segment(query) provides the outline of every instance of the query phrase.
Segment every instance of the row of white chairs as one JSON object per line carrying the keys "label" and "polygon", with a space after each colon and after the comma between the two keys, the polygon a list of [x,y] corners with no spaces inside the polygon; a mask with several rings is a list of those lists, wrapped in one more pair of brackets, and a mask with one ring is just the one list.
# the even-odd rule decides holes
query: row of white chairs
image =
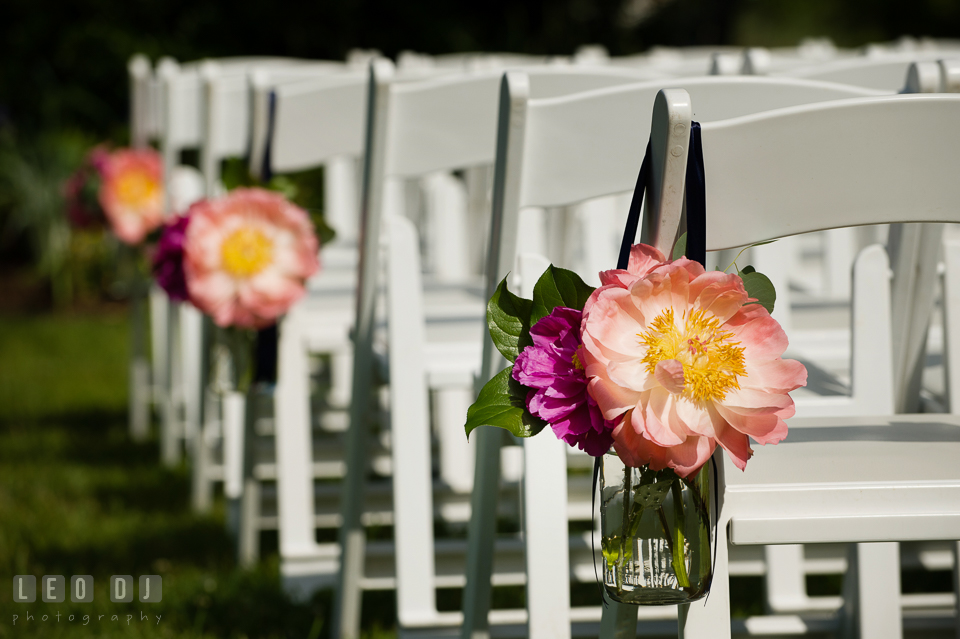
{"label": "row of white chairs", "polygon": [[[285,428],[280,428],[279,424],[285,420],[281,420],[278,414],[278,426],[277,430],[278,446],[278,457],[286,451],[288,453],[295,453],[298,457],[303,457],[302,452],[305,451],[309,453],[310,447],[304,447],[301,443],[298,447],[298,440],[302,441],[303,438],[292,438],[293,444],[292,446],[286,446],[280,441],[282,437],[286,437],[290,432]],[[282,518],[285,512],[290,513],[292,517],[301,520],[301,524],[304,519],[311,528],[310,532],[312,537],[312,526],[313,522],[309,520],[314,519],[306,515],[312,510],[312,503],[308,503],[310,507],[308,511],[306,508],[283,508],[282,503],[284,493],[283,488],[283,481],[281,481],[281,492],[280,496],[281,502],[281,516]],[[305,505],[304,501],[308,502],[312,502],[312,499],[309,498],[313,493],[312,486],[312,473],[309,472],[305,474],[309,477],[310,484],[310,488],[307,490],[300,490],[301,496],[299,502],[301,505]],[[277,91],[274,106],[275,109],[279,109],[284,103],[282,99],[281,100],[279,96],[283,95],[282,91]],[[276,149],[282,148],[280,141],[282,138],[275,133],[274,141],[278,145],[270,148],[272,153]],[[394,469],[395,477],[400,467],[397,462],[396,457],[397,453],[397,449],[395,447],[394,452]],[[312,134],[310,127],[296,132],[296,135],[300,135],[300,136]],[[410,484],[402,484],[398,485],[399,482],[395,479],[394,491],[396,492],[398,490],[402,491],[405,489],[402,487]],[[281,538],[282,554],[283,552],[283,547],[284,527],[281,519]],[[390,387],[392,388],[399,376],[391,373],[390,378],[393,382]],[[409,588],[405,589],[398,587],[398,592],[402,593],[405,592],[409,593],[412,592]],[[286,463],[281,463],[280,466],[281,469],[289,469],[292,467]],[[303,403],[302,399],[303,395],[301,394],[298,400],[297,405],[303,407]],[[415,94],[417,90],[414,85],[410,85],[410,93]],[[391,413],[394,413],[394,418],[396,421],[395,412],[397,407],[391,404]],[[295,93],[297,89],[296,85],[292,84],[290,87],[290,91]],[[406,493],[411,497],[415,497],[419,494],[413,491]],[[407,374],[400,374],[399,378],[402,378],[407,381],[406,379],[409,375],[409,371]],[[301,485],[304,483],[302,474],[296,483],[300,483]],[[492,147],[493,136],[491,135],[487,143]],[[487,112],[487,116],[492,122],[492,116],[490,115],[493,111],[491,110]],[[400,541],[400,537],[401,533],[398,531],[396,532],[398,544]],[[398,343],[396,340],[389,340],[390,345],[394,345]],[[293,557],[297,557],[297,555],[294,551],[287,556]],[[323,128],[315,125],[312,130],[315,131]],[[308,425],[307,434],[307,441],[311,440],[310,439],[309,434],[309,427]],[[283,364],[285,355],[281,354],[281,364]],[[395,361],[392,356],[390,357],[391,365]],[[304,495],[309,496],[307,500],[303,500],[302,498]],[[301,384],[300,381],[292,381],[291,383]],[[343,166],[349,166],[349,162],[344,162]],[[401,610],[401,619],[404,619],[404,614]],[[420,591],[424,591],[422,584],[419,588]],[[377,86],[381,84],[388,84],[388,83],[381,81]],[[302,372],[299,377],[301,381],[304,376],[303,376]],[[280,405],[285,406],[287,402],[281,402]],[[297,346],[299,346],[302,351],[304,346],[301,344]],[[394,443],[396,444],[398,438],[394,437]],[[492,161],[492,154],[487,155]],[[394,325],[392,322],[387,325],[393,327]],[[289,352],[289,350],[285,351],[281,349],[282,353]],[[286,333],[286,323],[284,329],[284,333]],[[309,469],[310,465],[308,460],[307,466]],[[457,168],[455,164],[454,166],[449,168]],[[450,82],[452,83],[455,81],[451,79]],[[442,84],[443,81],[436,81]],[[279,114],[279,110],[274,113]],[[468,164],[460,166],[470,166]],[[556,75],[560,77],[561,73]],[[308,92],[304,91],[304,95]],[[395,348],[395,346],[391,346],[391,348]],[[474,367],[478,366],[474,363]],[[429,463],[428,463],[426,467],[429,467]],[[304,464],[300,464],[301,468]],[[387,91],[384,88],[383,91]],[[493,92],[491,95],[495,95]],[[492,125],[490,128],[492,131]],[[391,268],[391,274],[393,271]],[[306,324],[310,324],[307,321]],[[292,347],[296,349],[296,346]],[[294,450],[298,448],[300,450]],[[428,508],[427,512],[430,512]],[[401,122],[403,120],[398,120]],[[308,555],[310,553],[305,553]],[[396,433],[396,430],[393,431]],[[560,141],[562,142],[562,138]],[[488,162],[491,160],[487,160]]]}

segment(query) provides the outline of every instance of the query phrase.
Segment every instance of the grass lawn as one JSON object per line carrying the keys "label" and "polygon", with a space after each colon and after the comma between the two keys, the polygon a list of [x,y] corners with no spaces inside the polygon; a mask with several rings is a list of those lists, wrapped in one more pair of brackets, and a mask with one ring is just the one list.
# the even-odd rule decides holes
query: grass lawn
{"label": "grass lawn", "polygon": [[[0,637],[136,637],[325,638],[328,597],[305,604],[293,604],[280,590],[276,557],[268,558],[255,572],[236,569],[221,509],[210,516],[194,516],[189,507],[189,475],[186,467],[170,470],[160,467],[157,443],[132,444],[126,431],[128,325],[125,315],[0,316]],[[55,576],[92,575],[95,583],[93,603],[43,603],[21,604],[12,602],[13,575]],[[112,575],[161,575],[163,600],[156,604],[109,602],[108,579]]]}

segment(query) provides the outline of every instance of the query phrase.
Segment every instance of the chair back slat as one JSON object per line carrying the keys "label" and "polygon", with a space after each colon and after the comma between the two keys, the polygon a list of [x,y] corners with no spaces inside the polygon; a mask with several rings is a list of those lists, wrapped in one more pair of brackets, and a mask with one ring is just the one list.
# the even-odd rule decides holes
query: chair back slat
{"label": "chair back slat", "polygon": [[[350,73],[278,87],[275,92],[275,124],[270,149],[272,170],[279,173],[300,170],[317,166],[330,158],[344,155],[356,157],[362,155],[363,145],[364,117],[367,98],[367,75]],[[304,126],[304,123],[330,123],[323,126]]]}
{"label": "chair back slat", "polygon": [[775,78],[743,77],[706,77],[653,82],[598,90],[592,93],[530,102],[528,114],[529,139],[538,141],[525,149],[519,206],[562,206],[606,195],[632,190],[650,132],[648,114],[660,89],[676,87],[687,89],[695,106],[693,116],[697,120],[717,120],[801,104],[880,94],[875,91],[827,83]]}
{"label": "chair back slat", "polygon": [[782,76],[840,83],[886,91],[899,91],[903,86],[909,65],[914,62],[936,61],[948,55],[942,51],[912,52],[842,59],[784,72]]}
{"label": "chair back slat", "polygon": [[875,223],[960,221],[960,183],[955,178],[956,167],[960,164],[960,95],[907,95],[841,101],[805,106],[702,125],[707,194],[707,249],[717,250],[810,231]]}
{"label": "chair back slat", "polygon": [[[385,169],[388,176],[412,177],[451,167],[467,167],[493,164],[495,152],[498,94],[503,72],[494,70],[414,82],[399,82],[389,95],[391,121],[404,123],[402,128],[393,127],[390,131]],[[518,69],[529,76],[531,95],[535,98],[547,98],[645,81],[657,74],[629,69],[601,69],[566,66]]]}

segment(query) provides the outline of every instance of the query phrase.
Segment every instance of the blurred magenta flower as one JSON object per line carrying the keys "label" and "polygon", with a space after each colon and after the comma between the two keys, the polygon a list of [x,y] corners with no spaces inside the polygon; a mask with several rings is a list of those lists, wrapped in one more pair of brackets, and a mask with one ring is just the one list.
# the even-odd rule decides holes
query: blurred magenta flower
{"label": "blurred magenta flower", "polygon": [[582,343],[580,337],[582,312],[578,310],[557,306],[551,313],[538,321],[529,331],[534,344],[525,348],[516,359],[511,376],[521,384],[531,389],[527,396],[527,408],[533,414],[550,423],[555,435],[571,446],[576,446],[593,456],[599,456],[608,451],[613,443],[612,431],[615,424],[604,419],[596,403],[586,390],[588,382],[580,358]]}
{"label": "blurred magenta flower", "polygon": [[184,245],[191,212],[189,209],[186,214],[176,217],[164,225],[152,261],[153,273],[157,282],[170,298],[179,301],[187,301],[189,297],[184,269]]}
{"label": "blurred magenta flower", "polygon": [[210,315],[218,326],[235,326],[247,328],[262,328],[271,324],[305,293],[305,280],[319,269],[317,254],[319,246],[311,221],[307,213],[277,193],[257,188],[240,188],[219,199],[202,201],[192,206],[184,244],[184,268],[190,301],[201,310]]}
{"label": "blurred magenta flower", "polygon": [[102,208],[98,200],[98,193],[102,177],[101,172],[109,153],[104,145],[97,145],[87,154],[79,168],[66,180],[63,186],[63,192],[68,220],[73,228],[86,228],[103,226],[106,222]]}

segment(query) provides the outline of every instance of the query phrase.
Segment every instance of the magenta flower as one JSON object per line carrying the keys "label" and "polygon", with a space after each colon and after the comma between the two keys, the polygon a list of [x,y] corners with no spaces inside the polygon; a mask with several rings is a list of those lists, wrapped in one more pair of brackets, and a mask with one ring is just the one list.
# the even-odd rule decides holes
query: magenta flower
{"label": "magenta flower", "polygon": [[534,344],[525,348],[516,359],[512,373],[513,378],[524,386],[531,389],[526,398],[527,410],[550,424],[556,436],[572,446],[576,446],[595,457],[607,453],[613,442],[612,431],[615,424],[604,419],[595,401],[587,392],[587,380],[579,355],[582,345],[580,337],[582,312],[578,310],[557,306],[549,315],[542,318],[529,330]]}
{"label": "magenta flower", "polygon": [[152,270],[157,282],[169,296],[172,300],[185,301],[189,298],[183,263],[184,257],[184,246],[187,228],[190,221],[189,211],[185,215],[174,218],[163,227],[152,262]]}
{"label": "magenta flower", "polygon": [[109,158],[109,154],[104,145],[98,145],[89,151],[79,167],[65,182],[62,190],[66,205],[66,210],[68,219],[74,228],[88,228],[101,227],[106,224],[106,219],[98,199],[98,193],[105,163]]}

